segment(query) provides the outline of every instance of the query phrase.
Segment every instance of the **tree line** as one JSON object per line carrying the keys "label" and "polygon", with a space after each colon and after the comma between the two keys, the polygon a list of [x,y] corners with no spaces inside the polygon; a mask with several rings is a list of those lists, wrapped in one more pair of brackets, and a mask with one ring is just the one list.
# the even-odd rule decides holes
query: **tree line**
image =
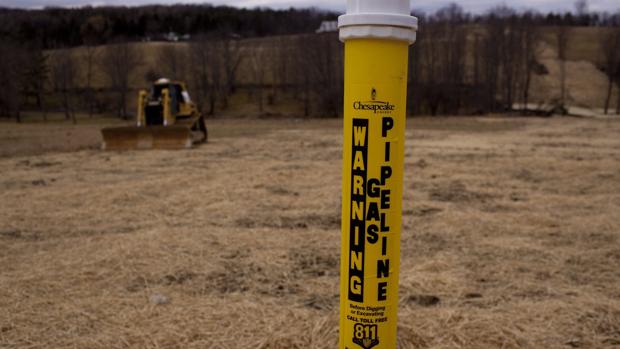
{"label": "tree line", "polygon": [[[30,43],[18,44],[12,40],[0,39],[0,79],[6,83],[0,91],[0,115],[12,116],[19,120],[22,109],[42,110],[44,116],[51,104],[64,111],[67,118],[75,120],[75,110],[86,111],[90,113],[113,112],[124,118],[129,117],[128,102],[135,92],[131,87],[133,78],[143,84],[163,76],[188,82],[193,96],[206,114],[213,115],[230,107],[232,97],[241,93],[254,103],[259,114],[286,99],[294,101],[301,115],[329,117],[340,115],[343,92],[343,45],[338,41],[337,33],[305,34],[242,38],[234,31],[218,30],[195,35],[187,45],[163,45],[155,54],[156,64],[141,76],[135,78],[135,70],[144,64],[144,53],[126,39],[116,40],[108,46],[98,46],[89,41],[80,48],[80,54],[64,49],[48,51]],[[417,43],[411,47],[408,104],[410,115],[472,115],[511,110],[519,103],[527,114],[533,76],[547,73],[539,60],[544,27],[550,15],[516,11],[506,6],[496,7],[483,16],[473,16],[454,3],[430,15],[419,14],[421,28]],[[556,102],[556,112],[562,112],[566,102],[566,62],[572,36],[571,21],[613,20],[614,16],[584,13],[562,15],[554,27],[545,27],[546,35],[551,31],[561,70],[559,79],[560,99]],[[612,97],[613,86],[620,83],[620,30],[612,26],[599,38],[602,61],[600,68],[609,80],[604,103],[607,114],[614,98],[620,114],[620,93]],[[93,81],[95,74],[105,79],[105,88],[95,86]]]}
{"label": "tree line", "polygon": [[[78,46],[88,44],[103,44],[123,40],[139,40],[171,31],[184,34],[199,35],[210,33],[234,33],[242,37],[255,37],[307,33],[313,32],[323,20],[336,20],[337,13],[316,9],[299,9],[275,10],[266,8],[242,9],[226,6],[204,5],[188,5],[125,7],[93,7],[89,6],[71,9],[61,8],[47,8],[40,10],[12,9],[0,7],[0,38],[47,49]],[[531,17],[532,24],[539,26],[559,25],[566,26],[620,26],[620,13],[613,14],[588,11],[587,0],[580,0],[575,12],[540,14]],[[488,20],[489,14],[474,15],[463,12],[458,18],[459,23],[466,24],[484,23]],[[426,18],[425,13],[416,13],[419,17]]]}
{"label": "tree line", "polygon": [[[475,25],[464,26],[470,17],[460,6],[453,4],[446,6],[433,15],[420,17],[425,25],[410,53],[409,102],[410,114],[437,115],[482,114],[514,110],[517,104],[521,105],[523,115],[533,111],[530,106],[532,81],[535,75],[544,75],[548,73],[547,69],[540,61],[545,35],[551,36],[560,66],[559,83],[560,89],[559,98],[548,112],[563,113],[567,109],[566,72],[568,46],[575,44],[572,40],[574,24],[591,23],[592,18],[601,18],[588,13],[586,0],[578,0],[575,4],[577,15],[566,14],[563,21],[548,21],[551,15],[545,16],[535,12],[518,12],[505,5],[494,7]],[[602,31],[598,42],[603,60],[599,67],[607,76],[608,84],[604,108],[607,115],[611,104],[611,95],[614,84],[620,85],[620,34],[619,23],[610,20],[608,30]],[[620,91],[618,91],[616,112],[620,115]],[[607,14],[606,18],[616,18]]]}
{"label": "tree line", "polygon": [[72,9],[56,8],[48,8],[41,10],[10,9],[0,8],[0,38],[16,42],[25,43],[43,49],[48,49],[110,43],[120,41],[138,41],[170,32],[194,35],[209,33],[233,33],[241,37],[256,37],[313,32],[325,20],[333,20],[337,17],[336,13],[315,9],[299,9],[275,10],[266,8],[242,9],[226,6],[204,5],[147,6],[137,7],[84,7]]}

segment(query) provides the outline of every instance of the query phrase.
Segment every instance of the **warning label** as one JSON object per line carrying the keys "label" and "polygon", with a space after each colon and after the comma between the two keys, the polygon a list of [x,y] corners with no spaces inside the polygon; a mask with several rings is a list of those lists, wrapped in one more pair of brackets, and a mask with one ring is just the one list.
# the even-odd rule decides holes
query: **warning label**
{"label": "warning label", "polygon": [[341,349],[393,348],[396,344],[396,332],[398,293],[399,243],[400,237],[402,194],[402,180],[404,149],[403,144],[405,119],[403,110],[399,107],[402,94],[396,85],[387,84],[378,86],[354,85],[352,96],[367,96],[348,100],[351,116],[346,122],[345,135],[342,232],[343,236],[341,295]]}
{"label": "warning label", "polygon": [[[391,228],[392,192],[394,171],[392,166],[393,140],[391,133],[394,127],[394,118],[389,115],[376,116],[374,109],[372,118],[352,118],[351,135],[350,214],[348,221],[348,250],[347,291],[346,318],[350,331],[350,341],[361,348],[370,349],[380,344],[388,322],[391,317],[396,321],[396,304],[389,302],[390,288],[397,287],[397,278],[391,278],[391,257],[395,237]],[[379,127],[371,128],[373,122]]]}
{"label": "warning label", "polygon": [[[356,302],[364,302],[365,287],[372,287],[376,288],[376,301],[385,301],[387,297],[387,290],[389,286],[390,262],[388,250],[390,228],[386,211],[390,209],[391,203],[391,191],[388,184],[393,172],[390,162],[391,152],[391,142],[386,140],[382,142],[384,164],[379,167],[379,176],[374,178],[368,176],[368,147],[369,119],[353,119],[351,183],[351,214],[349,228],[349,247],[350,253],[348,279],[349,277],[348,300]],[[374,268],[371,272],[376,276],[374,285],[365,285],[366,265],[366,245],[378,245],[381,253],[371,258]],[[382,139],[386,137],[395,124],[391,116],[383,116],[381,124],[381,131]]]}

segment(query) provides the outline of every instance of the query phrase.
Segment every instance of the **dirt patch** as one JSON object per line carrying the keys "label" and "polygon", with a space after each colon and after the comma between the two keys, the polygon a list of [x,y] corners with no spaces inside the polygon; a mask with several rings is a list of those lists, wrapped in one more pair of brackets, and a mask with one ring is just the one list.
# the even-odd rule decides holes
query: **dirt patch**
{"label": "dirt patch", "polygon": [[[249,292],[256,280],[265,281],[265,273],[262,267],[252,263],[231,261],[223,263],[219,270],[207,274],[200,289],[200,293],[217,292],[223,294],[237,292]],[[255,292],[259,290],[252,290]]]}
{"label": "dirt patch", "polygon": [[410,210],[404,210],[403,213],[404,216],[408,216],[411,215],[416,217],[420,217],[431,216],[439,213],[443,211],[443,209],[435,207],[427,206],[421,206],[419,207],[414,207],[414,209]]}
{"label": "dirt patch", "polygon": [[513,176],[514,178],[522,181],[534,183],[539,183],[544,179],[538,175],[531,171],[527,169],[521,169],[517,171],[516,171]]}
{"label": "dirt patch", "polygon": [[41,239],[42,235],[44,235],[39,232],[24,231],[17,229],[9,229],[5,230],[0,230],[0,238],[9,239],[22,240],[26,240],[35,241]]}
{"label": "dirt patch", "polygon": [[338,306],[339,301],[339,297],[336,293],[335,295],[329,296],[315,295],[308,298],[304,300],[304,306],[314,309],[322,311],[330,311],[336,309]]}
{"label": "dirt patch", "polygon": [[289,196],[299,196],[299,192],[293,191],[283,186],[277,185],[269,185],[265,186],[263,185],[259,185],[254,188],[257,189],[264,189],[268,192],[272,194],[278,195]]}
{"label": "dirt patch", "polygon": [[428,307],[438,305],[440,302],[440,298],[436,296],[432,295],[411,295],[407,297],[406,301],[410,303],[414,303],[420,306],[424,307]]}
{"label": "dirt patch", "polygon": [[235,220],[234,225],[245,228],[267,228],[295,230],[298,229],[307,229],[311,227],[317,227],[325,229],[336,229],[340,227],[340,216],[335,214],[327,215],[308,214],[310,215],[288,216],[282,216],[271,218],[257,219],[248,218],[246,217]]}
{"label": "dirt patch", "polygon": [[289,252],[289,258],[293,261],[294,267],[293,273],[305,276],[317,277],[322,276],[334,276],[338,275],[339,258],[337,253],[332,250],[328,251],[315,249],[317,248],[307,247],[309,248],[295,249]]}
{"label": "dirt patch", "polygon": [[165,275],[161,277],[157,278],[146,278],[142,276],[136,278],[129,283],[126,287],[127,291],[132,292],[137,292],[148,288],[154,286],[159,286],[182,285],[193,280],[197,279],[201,276],[195,272],[187,271],[179,271],[174,273]]}
{"label": "dirt patch", "polygon": [[468,190],[464,183],[457,181],[453,181],[446,184],[436,185],[436,187],[429,192],[429,198],[434,201],[459,203],[476,202],[484,203],[492,200],[494,196],[490,194]]}

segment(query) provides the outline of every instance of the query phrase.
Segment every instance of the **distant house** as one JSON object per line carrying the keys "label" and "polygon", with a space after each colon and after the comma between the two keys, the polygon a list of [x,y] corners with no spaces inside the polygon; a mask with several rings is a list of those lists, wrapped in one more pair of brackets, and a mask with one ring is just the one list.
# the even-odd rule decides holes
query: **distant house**
{"label": "distant house", "polygon": [[161,41],[175,42],[184,41],[188,41],[192,38],[189,34],[185,34],[181,35],[177,33],[171,31],[171,32],[153,35],[154,36],[146,36],[142,38],[142,42]]}
{"label": "distant house", "polygon": [[164,34],[164,40],[167,41],[173,42],[184,41],[189,41],[191,37],[190,36],[189,34],[180,35],[180,34],[174,32],[170,32],[166,34]]}
{"label": "distant house", "polygon": [[320,33],[337,32],[338,30],[338,22],[336,21],[323,21],[320,26],[316,31],[316,33]]}
{"label": "distant house", "polygon": [[179,37],[177,33],[173,32],[168,32],[170,33],[164,34],[164,40],[172,42],[176,42],[179,41]]}

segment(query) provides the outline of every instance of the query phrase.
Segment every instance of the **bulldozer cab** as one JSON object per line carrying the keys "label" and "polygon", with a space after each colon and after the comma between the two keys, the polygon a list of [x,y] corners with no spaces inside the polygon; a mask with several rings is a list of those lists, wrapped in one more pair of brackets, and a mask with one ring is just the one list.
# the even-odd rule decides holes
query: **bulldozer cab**
{"label": "bulldozer cab", "polygon": [[171,113],[176,116],[182,118],[188,116],[194,112],[193,108],[193,104],[188,92],[184,84],[180,82],[172,81],[165,79],[160,79],[153,84],[149,93],[149,98],[150,104],[161,104],[163,90],[167,89],[169,94]]}
{"label": "bulldozer cab", "polygon": [[180,111],[179,104],[184,103],[183,90],[182,86],[180,84],[170,83],[155,83],[151,88],[149,95],[149,99],[152,104],[161,103],[162,97],[162,93],[164,89],[168,89],[171,102],[171,113],[176,114]]}

